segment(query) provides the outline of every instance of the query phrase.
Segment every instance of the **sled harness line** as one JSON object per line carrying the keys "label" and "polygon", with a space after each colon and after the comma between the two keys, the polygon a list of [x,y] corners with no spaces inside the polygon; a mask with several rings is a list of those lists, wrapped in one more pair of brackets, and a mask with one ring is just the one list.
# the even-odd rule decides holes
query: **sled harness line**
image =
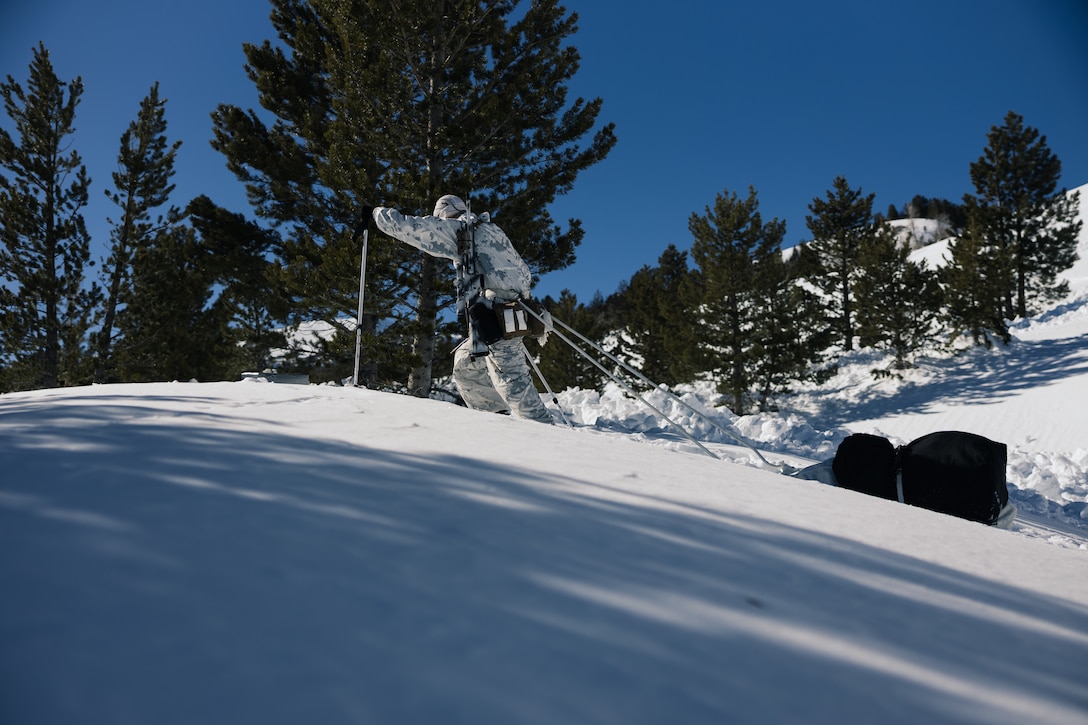
{"label": "sled harness line", "polygon": [[[797,469],[784,463],[774,464],[767,460],[762,453],[735,432],[725,427],[682,399],[664,386],[656,384],[639,371],[610,353],[561,320],[551,316],[552,331],[575,351],[594,365],[612,380],[669,423],[685,437],[710,457],[720,460],[722,459],[708,449],[681,425],[649,402],[629,384],[621,379],[557,328],[563,329],[643,382],[662,393],[723,433],[737,443],[749,449],[758,457],[763,467],[788,475],[794,473]],[[543,317],[529,306],[523,304],[522,308],[541,323],[547,325]]]}

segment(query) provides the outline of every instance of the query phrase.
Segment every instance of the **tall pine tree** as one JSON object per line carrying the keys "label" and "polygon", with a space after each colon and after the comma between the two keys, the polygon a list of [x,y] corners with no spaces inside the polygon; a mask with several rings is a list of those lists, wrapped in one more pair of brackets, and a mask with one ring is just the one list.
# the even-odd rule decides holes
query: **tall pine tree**
{"label": "tall pine tree", "polygon": [[[222,105],[215,115],[215,144],[244,183],[258,214],[283,226],[280,279],[294,300],[298,316],[337,322],[351,313],[358,288],[358,248],[351,245],[350,229],[360,203],[383,203],[409,212],[428,213],[439,195],[452,192],[468,198],[474,211],[490,211],[537,274],[570,265],[582,236],[581,224],[572,219],[565,230],[554,224],[546,208],[558,195],[569,191],[579,172],[604,158],[615,142],[611,124],[599,129],[584,148],[579,143],[595,126],[602,101],[567,100],[567,84],[579,67],[578,52],[564,43],[576,30],[576,18],[553,0],[535,0],[513,19],[519,3],[504,0],[273,0],[272,20],[281,42],[246,47],[249,72],[259,91],[262,105],[275,118],[269,126],[258,113]],[[451,302],[452,276],[446,264],[386,240],[373,240],[367,273],[388,324],[375,319],[374,332],[410,338],[414,358],[407,376],[412,393],[425,396],[430,390],[440,313]]]}
{"label": "tall pine tree", "polygon": [[140,247],[148,244],[155,235],[180,220],[180,211],[174,207],[169,208],[166,215],[152,218],[153,212],[167,203],[174,187],[170,180],[174,173],[174,160],[181,142],[168,143],[166,138],[165,99],[159,98],[159,86],[156,82],[142,101],[137,116],[121,137],[117,171],[113,172],[114,191],[106,191],[107,197],[121,209],[121,215],[115,223],[112,219],[110,255],[103,266],[107,291],[100,328],[97,334],[95,381],[101,383],[113,380],[111,357],[116,317],[122,294],[130,282],[133,256]]}
{"label": "tall pine tree", "polygon": [[229,328],[231,310],[225,297],[215,294],[216,266],[210,250],[202,244],[192,227],[177,225],[162,230],[134,253],[130,286],[123,292],[117,320],[120,335],[115,344],[113,363],[119,380],[138,382],[238,379],[243,367],[237,338]]}
{"label": "tall pine tree", "polygon": [[858,276],[855,286],[857,305],[857,328],[861,346],[885,347],[894,353],[894,369],[899,370],[910,368],[910,356],[937,335],[939,329],[937,324],[941,307],[941,294],[936,275],[922,263],[911,261],[909,244],[899,244],[891,231],[884,227],[861,244],[858,259]]}
{"label": "tall pine tree", "polygon": [[87,202],[90,181],[78,153],[70,148],[76,109],[84,88],[79,77],[67,84],[58,79],[46,49],[40,44],[34,52],[26,91],[9,76],[0,86],[6,113],[14,123],[17,140],[0,128],[0,255],[0,390],[45,388],[88,383],[91,375],[87,336],[99,294],[97,286],[86,284],[84,268],[89,264],[89,240],[81,210]]}
{"label": "tall pine tree", "polygon": [[230,313],[232,333],[239,337],[245,369],[259,371],[276,366],[278,361],[272,358],[271,351],[287,348],[287,341],[280,320],[286,319],[289,311],[272,282],[272,266],[267,257],[275,247],[277,238],[275,233],[246,218],[241,214],[230,212],[216,205],[207,196],[199,196],[191,201],[185,211],[200,239],[202,248],[208,251],[212,274],[220,291],[221,302]]}
{"label": "tall pine tree", "polygon": [[812,291],[800,283],[797,264],[785,261],[779,248],[786,232],[785,222],[775,220],[764,225],[764,233],[768,243],[761,245],[755,258],[754,296],[755,308],[752,330],[753,341],[753,381],[760,410],[776,410],[775,397],[788,391],[793,382],[810,377],[809,369],[812,364],[821,362],[830,339],[825,307]]}
{"label": "tall pine tree", "polygon": [[713,207],[707,207],[704,217],[693,213],[689,220],[689,229],[693,236],[692,257],[699,269],[702,287],[701,304],[697,313],[700,318],[701,340],[710,371],[718,382],[719,392],[730,395],[732,412],[742,416],[748,409],[748,395],[754,386],[760,358],[759,342],[755,333],[759,311],[758,296],[756,290],[759,261],[771,254],[777,254],[785,230],[778,220],[763,224],[755,189],[750,186],[748,198],[742,200],[733,192],[718,193]]}
{"label": "tall pine tree", "polygon": [[1007,251],[1012,267],[1012,287],[1008,290],[1005,314],[1007,318],[1024,317],[1035,311],[1038,303],[1059,299],[1068,293],[1068,283],[1057,282],[1057,276],[1075,262],[1080,223],[1076,221],[1079,199],[1056,187],[1061,174],[1061,164],[1037,129],[1024,125],[1024,118],[1010,110],[1001,126],[991,128],[983,155],[969,167],[978,198],[968,197],[964,200],[978,212],[983,232],[990,242]]}
{"label": "tall pine tree", "polygon": [[[528,342],[527,350],[539,357],[538,367],[555,393],[570,387],[588,390],[599,389],[604,379],[604,373],[560,338],[553,332],[543,348]],[[595,343],[600,344],[606,331],[600,322],[597,312],[598,304],[588,306],[579,302],[576,296],[568,290],[563,290],[558,301],[549,297],[544,300],[545,307],[556,318],[570,326]],[[575,338],[567,331],[560,331],[588,353],[595,354],[583,342]]]}
{"label": "tall pine tree", "polygon": [[987,234],[980,210],[968,199],[967,227],[963,235],[952,242],[949,249],[950,260],[939,272],[948,325],[971,336],[974,344],[992,347],[994,338],[1006,344],[1011,340],[1006,315],[1009,291],[1013,286],[1013,268],[1010,248],[991,241]]}
{"label": "tall pine tree", "polygon": [[633,275],[623,290],[622,321],[630,342],[628,353],[641,367],[642,372],[653,381],[670,385],[692,382],[702,370],[693,311],[699,307],[698,287],[687,261],[687,253],[670,244],[660,256],[656,267],[645,266]]}
{"label": "tall pine tree", "polygon": [[806,224],[813,236],[811,248],[819,264],[819,272],[810,279],[830,300],[835,329],[844,350],[853,350],[856,322],[854,285],[857,277],[858,259],[862,242],[874,233],[872,206],[876,194],[864,195],[861,188],[852,189],[843,176],[834,178],[833,189],[828,191],[825,199],[815,198],[809,206],[812,215],[806,217]]}

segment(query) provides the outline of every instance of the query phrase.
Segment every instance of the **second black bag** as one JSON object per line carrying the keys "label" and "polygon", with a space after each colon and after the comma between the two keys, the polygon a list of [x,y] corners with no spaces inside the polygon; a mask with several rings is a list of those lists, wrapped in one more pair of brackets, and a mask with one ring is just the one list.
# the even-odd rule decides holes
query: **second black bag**
{"label": "second black bag", "polygon": [[1006,477],[1007,445],[972,433],[945,431],[932,433],[917,439],[899,449],[899,464],[902,471],[904,502],[936,511],[987,524],[995,523],[1008,501]]}

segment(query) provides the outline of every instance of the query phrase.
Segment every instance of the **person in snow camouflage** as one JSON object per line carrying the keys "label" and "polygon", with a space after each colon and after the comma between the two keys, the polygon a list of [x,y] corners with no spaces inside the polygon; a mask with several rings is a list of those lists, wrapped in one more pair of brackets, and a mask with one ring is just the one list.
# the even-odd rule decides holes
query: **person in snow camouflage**
{"label": "person in snow camouflage", "polygon": [[[459,305],[468,310],[481,301],[488,310],[494,304],[530,299],[531,272],[501,228],[491,222],[488,214],[473,215],[459,197],[446,195],[438,199],[432,216],[406,216],[388,207],[364,208],[364,219],[371,216],[379,230],[430,255],[452,261],[461,281]],[[533,384],[522,338],[502,339],[485,344],[479,340],[477,326],[472,324],[469,338],[455,349],[453,377],[466,404],[473,409],[491,412],[511,412],[522,418],[551,423],[552,417]],[[473,235],[475,257],[471,259],[465,245],[468,235]],[[474,264],[477,278],[465,267]]]}

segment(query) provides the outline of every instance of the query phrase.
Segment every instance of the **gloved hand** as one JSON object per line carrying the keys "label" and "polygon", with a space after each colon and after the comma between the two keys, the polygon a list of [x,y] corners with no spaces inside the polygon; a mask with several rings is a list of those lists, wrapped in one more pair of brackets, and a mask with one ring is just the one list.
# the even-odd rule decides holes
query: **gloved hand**
{"label": "gloved hand", "polygon": [[535,338],[540,346],[543,347],[547,342],[550,332],[554,330],[554,325],[551,314],[547,310],[542,308],[540,315],[544,326],[544,331],[542,335]]}
{"label": "gloved hand", "polygon": [[359,208],[359,215],[353,231],[353,237],[358,237],[367,226],[372,219],[374,206],[364,205]]}
{"label": "gloved hand", "polygon": [[528,310],[529,322],[529,335],[535,339],[540,346],[546,345],[549,333],[554,329],[552,317],[542,303],[537,300],[528,297],[521,300],[521,304]]}

